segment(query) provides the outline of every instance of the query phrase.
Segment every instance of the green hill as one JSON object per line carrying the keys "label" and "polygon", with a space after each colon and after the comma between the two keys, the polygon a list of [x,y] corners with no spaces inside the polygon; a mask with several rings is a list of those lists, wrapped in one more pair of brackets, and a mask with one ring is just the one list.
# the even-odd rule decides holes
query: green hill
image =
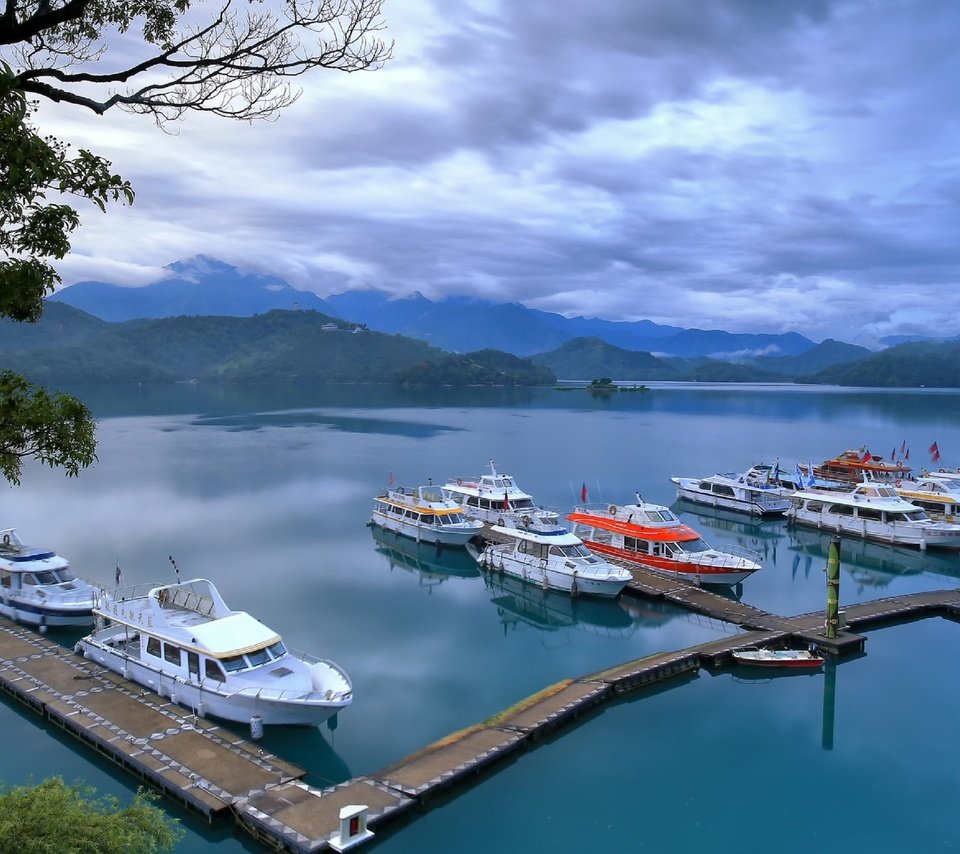
{"label": "green hill", "polygon": [[778,374],[792,377],[807,376],[834,366],[853,363],[870,357],[874,352],[865,348],[830,339],[826,339],[811,349],[799,355],[757,357],[750,362],[757,367]]}
{"label": "green hill", "polygon": [[905,343],[874,354],[854,364],[836,366],[822,370],[802,380],[809,383],[877,387],[960,387],[960,341],[924,342]]}
{"label": "green hill", "polygon": [[674,365],[677,360],[662,360],[647,352],[626,350],[609,344],[597,337],[583,337],[567,342],[552,351],[531,356],[531,361],[548,368],[559,378],[573,380],[589,380],[595,377],[605,376],[620,380],[682,380],[681,374]]}

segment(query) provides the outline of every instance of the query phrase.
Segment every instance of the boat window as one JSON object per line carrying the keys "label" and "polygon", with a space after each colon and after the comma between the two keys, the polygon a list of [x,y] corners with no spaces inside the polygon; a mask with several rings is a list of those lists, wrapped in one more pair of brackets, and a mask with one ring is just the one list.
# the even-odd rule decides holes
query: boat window
{"label": "boat window", "polygon": [[276,659],[281,657],[287,653],[287,651],[282,641],[278,641],[269,647],[268,646],[268,651],[273,658]]}
{"label": "boat window", "polygon": [[836,515],[851,516],[853,515],[853,507],[842,504],[835,504],[830,506],[829,511],[830,512]]}
{"label": "boat window", "polygon": [[205,659],[205,666],[204,670],[205,674],[205,678],[221,682],[225,681],[225,675],[217,662],[211,659]]}
{"label": "boat window", "polygon": [[2,570],[0,573],[0,586],[7,588],[11,587],[11,575],[7,570]]}
{"label": "boat window", "polygon": [[[870,507],[858,507],[858,517],[863,519],[872,520],[882,520],[882,514],[879,509]],[[890,515],[896,515],[895,513]]]}
{"label": "boat window", "polygon": [[522,510],[527,509],[531,510],[536,509],[532,500],[528,498],[526,499],[516,499],[511,502],[514,508]]}
{"label": "boat window", "polygon": [[822,512],[823,508],[822,502],[818,501],[807,501],[805,506],[808,511],[817,513]]}
{"label": "boat window", "polygon": [[239,671],[247,667],[246,661],[242,655],[225,658],[220,660],[220,663],[227,672],[234,672]]}
{"label": "boat window", "polygon": [[155,657],[159,658],[161,654],[161,647],[159,639],[154,637],[149,637],[147,644],[147,653]]}
{"label": "boat window", "polygon": [[700,481],[699,488],[705,491],[710,491],[711,485],[709,481]]}
{"label": "boat window", "polygon": [[53,571],[42,571],[40,572],[24,574],[24,583],[31,585],[45,585],[54,584],[58,582],[56,575]]}
{"label": "boat window", "polygon": [[723,484],[714,484],[713,491],[714,489],[714,493],[726,497],[731,497],[735,495],[733,488]]}
{"label": "boat window", "polygon": [[251,667],[256,667],[266,663],[271,660],[269,654],[265,648],[247,653],[247,658]]}
{"label": "boat window", "polygon": [[922,509],[918,509],[915,511],[908,511],[903,514],[906,520],[911,521],[924,521],[930,518]]}
{"label": "boat window", "polygon": [[163,646],[164,659],[168,662],[182,667],[182,652],[179,647],[165,642]]}
{"label": "boat window", "polygon": [[434,524],[434,514],[422,514],[421,521],[425,524]]}
{"label": "boat window", "polygon": [[67,582],[77,580],[76,575],[67,567],[54,571],[54,572],[59,582]]}

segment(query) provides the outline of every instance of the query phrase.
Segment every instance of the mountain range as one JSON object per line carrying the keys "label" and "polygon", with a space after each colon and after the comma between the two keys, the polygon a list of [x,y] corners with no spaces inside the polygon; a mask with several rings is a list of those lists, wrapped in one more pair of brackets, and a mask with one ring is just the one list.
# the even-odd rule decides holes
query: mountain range
{"label": "mountain range", "polygon": [[65,303],[96,317],[113,322],[181,316],[226,316],[249,317],[275,308],[313,310],[379,331],[422,340],[449,352],[464,353],[493,348],[522,357],[547,352],[577,338],[597,338],[621,349],[679,358],[707,358],[744,362],[759,356],[798,356],[814,348],[814,342],[799,334],[736,334],[718,330],[685,329],[644,320],[625,322],[562,315],[528,308],[519,303],[494,303],[471,297],[451,296],[436,302],[418,293],[399,299],[379,290],[352,290],[322,299],[311,292],[298,290],[279,278],[242,270],[216,259],[198,255],[166,266],[169,275],[143,287],[126,287],[95,281],[78,282],[55,293],[49,301]]}

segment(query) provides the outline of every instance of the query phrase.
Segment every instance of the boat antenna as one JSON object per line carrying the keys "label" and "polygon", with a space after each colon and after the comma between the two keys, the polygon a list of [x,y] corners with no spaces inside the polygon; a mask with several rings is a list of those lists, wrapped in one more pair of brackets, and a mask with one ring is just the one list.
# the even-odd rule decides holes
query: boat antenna
{"label": "boat antenna", "polygon": [[176,575],[177,583],[180,584],[180,579],[179,570],[175,561],[171,554],[168,558],[174,569]]}

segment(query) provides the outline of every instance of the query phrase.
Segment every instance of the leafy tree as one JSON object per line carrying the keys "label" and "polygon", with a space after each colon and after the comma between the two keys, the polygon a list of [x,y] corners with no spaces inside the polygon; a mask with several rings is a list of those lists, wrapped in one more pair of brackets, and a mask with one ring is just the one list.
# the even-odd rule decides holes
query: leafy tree
{"label": "leafy tree", "polygon": [[183,836],[183,829],[152,803],[156,796],[140,790],[130,805],[123,808],[115,797],[93,798],[94,790],[77,784],[66,785],[60,777],[54,777],[34,787],[19,787],[0,790],[0,851],[15,851],[19,854],[48,854],[52,852],[68,852],[72,854],[127,854],[132,851],[147,854],[171,850]]}
{"label": "leafy tree", "polygon": [[69,476],[74,476],[96,459],[95,448],[94,421],[86,406],[71,396],[59,393],[51,395],[45,388],[33,386],[24,377],[7,370],[0,371],[0,474],[14,485],[19,483],[23,459],[29,457],[35,458],[52,467],[61,465]]}
{"label": "leafy tree", "polygon": [[[40,98],[71,105],[100,115],[114,107],[151,116],[161,127],[193,111],[246,120],[271,118],[299,97],[291,82],[315,67],[352,71],[375,68],[388,59],[393,46],[380,39],[382,0],[276,0],[271,4],[250,0],[221,0],[210,9],[190,0],[6,0],[0,15],[0,317],[35,323],[43,311],[43,300],[61,281],[52,263],[66,256],[80,217],[73,203],[87,200],[104,212],[109,203],[133,203],[132,186],[113,172],[111,162],[84,149],[73,152],[65,142],[37,133],[35,116]],[[72,400],[74,435],[50,427],[48,439],[67,441],[46,459],[74,474],[94,457],[74,454],[92,428],[92,416]],[[32,437],[19,447],[0,444],[0,454],[22,457],[24,448],[43,447],[44,437]],[[0,425],[0,437],[18,433],[17,423]],[[10,400],[0,410],[6,415],[18,410]],[[118,49],[111,54],[107,35]]]}

